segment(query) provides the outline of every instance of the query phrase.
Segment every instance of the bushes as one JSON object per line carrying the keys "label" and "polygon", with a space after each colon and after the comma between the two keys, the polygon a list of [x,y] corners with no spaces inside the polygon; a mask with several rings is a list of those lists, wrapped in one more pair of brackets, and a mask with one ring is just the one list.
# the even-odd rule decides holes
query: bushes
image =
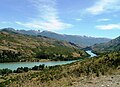
{"label": "bushes", "polygon": [[2,83],[0,83],[0,87],[7,87]]}
{"label": "bushes", "polygon": [[0,75],[5,75],[6,74],[7,75],[13,72],[11,71],[13,70],[11,70],[7,68],[5,69],[0,69]]}
{"label": "bushes", "polygon": [[0,62],[14,62],[18,61],[22,58],[22,54],[19,52],[17,52],[9,50],[4,50],[0,51]]}
{"label": "bushes", "polygon": [[[44,70],[43,73],[47,72],[46,74],[50,73],[48,72],[54,73],[59,76],[57,72],[61,72],[63,71],[68,72],[69,70],[69,73],[62,73],[65,74],[74,75],[72,74],[77,73],[79,76],[84,75],[88,75],[95,74],[97,76],[106,74],[110,71],[108,70],[112,70],[117,69],[118,66],[120,66],[120,52],[114,52],[112,53],[111,53],[97,57],[92,58],[90,59],[86,59],[80,62],[74,63],[69,65],[61,66],[50,66],[46,69],[45,70],[45,65],[34,66],[34,67],[30,69],[35,70]],[[70,68],[68,67],[72,67],[72,69]],[[24,67],[22,70],[24,71]]]}
{"label": "bushes", "polygon": [[[58,80],[58,81],[63,78],[67,79],[68,80],[72,78],[76,78],[76,79],[81,76],[91,76],[91,75],[99,77],[100,75],[111,74],[108,72],[113,72],[115,70],[120,69],[120,61],[119,63],[120,57],[120,52],[115,52],[107,54],[100,56],[96,57],[83,60],[84,61],[79,61],[71,64],[60,66],[59,65],[55,66],[50,66],[46,68],[44,65],[35,66],[31,69],[34,70],[42,70],[39,72],[33,72],[29,74],[25,75],[27,76],[18,77],[20,78],[19,80],[17,76],[15,79],[17,83],[15,84],[22,84],[22,81],[32,80],[29,82],[33,81],[32,79],[37,79],[35,80],[34,81],[35,83],[37,82],[41,83],[39,84],[46,83],[44,84],[51,82],[49,81],[54,81]],[[20,73],[22,69],[23,73],[25,69],[26,70],[29,68],[18,68],[19,71],[20,69]]]}
{"label": "bushes", "polygon": [[41,65],[32,67],[32,70],[43,70],[45,67],[45,65],[43,64]]}
{"label": "bushes", "polygon": [[[33,57],[35,57],[37,59],[49,59],[55,61],[65,61],[79,59],[79,56],[78,58],[74,58],[72,55],[72,52],[74,52],[74,50],[71,48],[72,49],[68,48],[73,51],[69,51],[69,50],[65,48],[64,49],[58,49],[57,46],[56,48],[55,48],[51,47],[46,47],[48,48],[43,48],[46,49],[45,53],[43,49],[42,50],[43,51],[35,53]],[[24,61],[28,61],[26,60],[30,61],[32,57],[32,56],[28,58],[27,55],[28,54],[24,54],[20,52],[9,50],[0,50],[0,63],[7,62],[13,62]],[[80,54],[78,53],[80,52],[77,52],[78,50],[79,51],[78,49],[76,52],[76,53]],[[58,51],[57,49],[56,51],[56,49],[57,47]],[[84,56],[83,54],[82,56]]]}
{"label": "bushes", "polygon": [[101,56],[89,59],[85,59],[87,60],[81,62],[80,65],[82,66],[78,66],[80,67],[78,68],[84,72],[80,72],[87,75],[93,74],[96,74],[96,76],[107,74],[109,73],[107,72],[112,72],[109,70],[113,70],[114,72],[114,69],[118,69],[117,68],[120,64],[120,52],[114,52],[112,53],[106,54]]}
{"label": "bushes", "polygon": [[[31,67],[33,68],[23,67],[19,67],[15,70],[13,72],[15,73],[19,73],[28,72],[30,70],[42,70],[46,67],[45,66],[43,63],[42,65]],[[0,71],[0,75],[12,73],[12,71],[13,70],[7,69],[1,69]]]}
{"label": "bushes", "polygon": [[18,73],[27,72],[29,71],[29,68],[27,67],[22,68],[24,67],[19,67],[21,68],[17,68],[17,70],[14,70],[14,73]]}
{"label": "bushes", "polygon": [[28,67],[24,67],[23,70],[23,71],[28,72],[29,70],[29,68]]}

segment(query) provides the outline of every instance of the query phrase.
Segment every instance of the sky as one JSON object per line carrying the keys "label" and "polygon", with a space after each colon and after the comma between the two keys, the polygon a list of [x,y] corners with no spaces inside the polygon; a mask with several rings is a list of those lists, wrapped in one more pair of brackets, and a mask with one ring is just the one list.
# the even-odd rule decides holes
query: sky
{"label": "sky", "polygon": [[120,36],[120,0],[0,0],[0,29],[9,27],[17,29],[34,30],[41,30],[41,31],[45,30],[54,32],[62,34],[77,35],[82,35],[97,37],[115,38],[119,36]]}

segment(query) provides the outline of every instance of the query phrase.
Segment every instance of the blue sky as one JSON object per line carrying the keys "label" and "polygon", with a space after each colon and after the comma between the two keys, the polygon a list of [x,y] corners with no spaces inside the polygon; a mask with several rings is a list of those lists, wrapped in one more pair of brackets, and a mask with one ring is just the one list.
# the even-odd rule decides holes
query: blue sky
{"label": "blue sky", "polygon": [[82,35],[98,37],[101,37],[114,38],[120,35],[120,0],[0,0],[0,28],[11,27],[17,29],[24,29],[29,30],[27,29],[38,30],[46,30],[55,32],[63,34]]}

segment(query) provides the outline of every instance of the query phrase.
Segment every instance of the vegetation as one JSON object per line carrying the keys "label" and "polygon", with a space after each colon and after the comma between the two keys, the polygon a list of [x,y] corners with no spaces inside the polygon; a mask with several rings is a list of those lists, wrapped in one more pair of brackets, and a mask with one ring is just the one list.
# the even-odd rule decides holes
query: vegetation
{"label": "vegetation", "polygon": [[45,65],[43,64],[41,65],[32,67],[32,70],[43,70],[45,67]]}
{"label": "vegetation", "polygon": [[[9,69],[1,69],[0,72],[0,87],[20,87],[26,87],[30,86],[41,87],[54,87],[53,85],[57,84],[58,87],[64,87],[72,85],[71,81],[72,82],[80,77],[98,77],[102,75],[106,75],[114,73],[120,70],[120,37],[117,38],[109,42],[104,44],[94,45],[92,48],[93,52],[94,52],[100,55],[97,56],[92,58],[85,58],[84,60],[75,62],[70,64],[59,66],[61,65],[47,67],[44,65],[35,66],[31,68],[25,67],[20,67],[13,71]],[[73,43],[69,42],[60,41],[40,36],[31,36],[27,35],[19,34],[15,32],[6,30],[2,30],[1,32],[0,30],[0,62],[4,62],[23,61],[38,61],[41,59],[60,60],[71,60],[80,58],[88,56],[84,51],[78,49],[78,46]],[[87,47],[83,50],[91,49]]]}
{"label": "vegetation", "polygon": [[45,37],[39,36],[35,36],[25,35],[8,30],[5,29],[0,31],[0,62],[8,62],[25,61],[39,61],[41,59],[47,59],[56,61],[59,60],[71,60],[83,57],[88,56],[85,52],[81,50],[76,46],[64,41],[60,41],[53,39],[52,39]]}
{"label": "vegetation", "polygon": [[[54,81],[59,81],[59,84],[56,85],[58,85],[62,84],[63,85],[67,85],[65,86],[71,85],[70,83],[73,79],[77,78],[76,79],[83,76],[97,76],[97,77],[101,75],[104,75],[114,73],[115,71],[120,69],[120,51],[116,52],[114,52],[104,55],[83,60],[84,61],[79,61],[71,64],[60,66],[54,66],[48,67],[44,67],[44,69],[38,69],[38,65],[37,68],[35,65],[34,70],[38,70],[38,72],[31,72],[33,71],[26,73],[28,74],[16,75],[15,74],[14,78],[9,79],[9,74],[6,81],[1,82],[1,85],[9,85],[7,86],[11,87],[15,85],[20,85],[18,86],[22,85],[34,83],[34,85],[41,85],[41,87],[45,86],[46,87],[48,86],[46,85],[52,85],[50,84],[56,82]],[[64,83],[65,81],[66,83],[66,84]],[[11,81],[13,82],[8,82]]]}
{"label": "vegetation", "polygon": [[104,54],[114,51],[120,51],[120,36],[112,40],[107,43],[96,44],[93,46],[92,47],[93,52],[97,53],[98,54]]}
{"label": "vegetation", "polygon": [[7,68],[5,69],[0,69],[0,75],[5,75],[6,74],[7,75],[13,72],[11,71],[13,70],[11,70]]}
{"label": "vegetation", "polygon": [[27,67],[19,67],[21,68],[17,68],[17,70],[12,71],[15,73],[19,73],[28,72],[29,70],[29,68]]}
{"label": "vegetation", "polygon": [[82,47],[82,48],[87,46],[91,46],[95,44],[104,43],[110,41],[110,39],[106,38],[97,38],[93,37],[83,36],[69,35],[63,35],[52,32],[46,31],[40,32],[40,30],[36,31],[37,30],[16,30],[12,28],[4,28],[7,30],[11,30],[15,32],[24,34],[38,36],[36,35],[40,36],[41,35],[47,37],[53,38],[59,40],[66,41],[71,42],[69,43],[76,45],[77,43],[80,48]]}
{"label": "vegetation", "polygon": [[16,52],[11,50],[1,50],[0,53],[0,62],[15,62],[20,60],[21,58],[22,60],[22,54],[20,52]]}
{"label": "vegetation", "polygon": [[0,75],[4,75],[2,76],[7,75],[11,73],[19,73],[28,72],[30,70],[42,70],[46,68],[48,67],[46,66],[45,68],[45,65],[43,63],[42,65],[31,67],[33,68],[23,67],[19,67],[15,70],[13,70],[13,71],[7,68],[5,69],[0,69]]}

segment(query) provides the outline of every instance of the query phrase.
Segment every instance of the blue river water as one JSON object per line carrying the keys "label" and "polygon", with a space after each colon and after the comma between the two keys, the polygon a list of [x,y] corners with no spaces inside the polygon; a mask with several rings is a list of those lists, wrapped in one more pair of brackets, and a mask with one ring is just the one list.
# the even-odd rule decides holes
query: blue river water
{"label": "blue river water", "polygon": [[[45,64],[47,66],[52,66],[59,65],[68,64],[76,61],[74,60],[72,61],[56,61],[42,62],[20,62],[6,63],[0,63],[0,69],[7,68],[13,70],[17,69],[19,67],[29,67],[30,68],[36,65],[37,65],[37,66],[41,64]],[[86,51],[87,53],[91,55],[91,57],[96,56],[95,54],[90,51]]]}
{"label": "blue river water", "polygon": [[93,53],[89,50],[90,51],[86,51],[89,55],[90,53],[90,57],[92,57],[97,56],[97,55]]}

